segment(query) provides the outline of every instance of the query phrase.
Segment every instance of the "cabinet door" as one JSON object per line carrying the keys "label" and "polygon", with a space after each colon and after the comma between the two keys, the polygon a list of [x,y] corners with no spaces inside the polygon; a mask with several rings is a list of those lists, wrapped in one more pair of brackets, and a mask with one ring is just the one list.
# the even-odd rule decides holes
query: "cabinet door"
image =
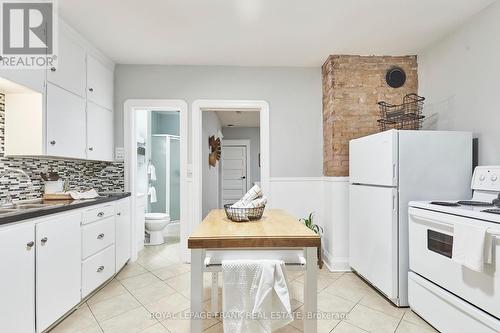
{"label": "cabinet door", "polygon": [[107,109],[112,110],[113,108],[113,71],[106,67],[98,60],[89,54],[87,57],[87,99]]}
{"label": "cabinet door", "polygon": [[34,332],[35,328],[35,251],[34,242],[35,238],[34,229],[34,225],[29,223],[14,226],[0,228],[0,331],[12,333],[23,333]]}
{"label": "cabinet door", "polygon": [[54,156],[76,158],[86,158],[86,130],[85,101],[84,99],[72,93],[58,87],[48,82],[47,93],[47,155]]}
{"label": "cabinet door", "polygon": [[113,136],[114,132],[113,123],[113,112],[88,101],[87,106],[87,155],[88,159],[96,160],[109,161],[113,161]]}
{"label": "cabinet door", "polygon": [[56,67],[49,68],[47,72],[47,80],[50,82],[76,94],[85,98],[86,78],[85,49],[80,45],[61,28],[59,35],[58,58]]}
{"label": "cabinet door", "polygon": [[61,215],[47,220],[36,225],[36,244],[37,248],[36,265],[36,300],[37,322],[37,331],[41,332],[57,320],[73,307],[81,301],[81,233],[80,228],[81,212]]}
{"label": "cabinet door", "polygon": [[115,243],[116,253],[116,271],[120,270],[125,264],[131,256],[131,226],[130,203],[130,199],[123,199],[116,204],[116,239]]}
{"label": "cabinet door", "polygon": [[0,78],[7,80],[28,88],[37,92],[44,93],[45,91],[45,71],[38,69],[0,69]]}

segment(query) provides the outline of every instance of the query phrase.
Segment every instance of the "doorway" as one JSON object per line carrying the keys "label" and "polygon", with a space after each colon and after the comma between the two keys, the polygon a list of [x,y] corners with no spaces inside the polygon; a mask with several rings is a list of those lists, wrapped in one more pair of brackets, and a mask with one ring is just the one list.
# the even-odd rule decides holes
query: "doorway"
{"label": "doorway", "polygon": [[[193,103],[192,111],[193,163],[192,167],[193,177],[193,218],[189,227],[191,233],[211,209],[221,208],[225,197],[224,191],[236,197],[255,183],[260,184],[265,194],[270,197],[269,175],[270,171],[269,146],[269,107],[266,101],[198,100]],[[247,157],[253,151],[250,146],[247,150],[246,145],[239,142],[240,147],[232,145],[237,138],[231,139],[229,135],[224,134],[224,128],[233,128],[237,132],[237,126],[224,126],[224,119],[236,114],[242,117],[248,117],[252,113],[257,116],[259,128],[258,137],[259,141],[257,151],[260,151],[257,158]],[[221,160],[212,168],[207,167],[209,150],[208,140],[212,136],[221,140],[221,151],[226,148],[235,147],[232,151],[232,157],[228,167],[221,153]],[[259,177],[254,182],[248,178],[253,168],[243,166],[245,158],[259,165]],[[214,118],[214,114],[220,123],[220,127],[206,125],[214,120],[207,122],[207,118]],[[236,158],[236,154],[242,154],[245,152],[246,157]],[[204,193],[204,188],[212,190],[211,194]],[[218,180],[214,181],[214,174],[220,175]],[[232,173],[227,179],[222,178]]]}
{"label": "doorway", "polygon": [[[188,149],[187,138],[188,129],[187,112],[187,104],[181,100],[127,100],[124,105],[125,117],[124,131],[125,165],[125,190],[131,192],[131,209],[133,218],[132,229],[132,261],[136,260],[138,252],[144,246],[145,224],[145,214],[159,209],[162,213],[170,215],[171,221],[176,222],[178,227],[177,233],[180,239],[181,257],[188,257],[187,244],[188,223],[187,212],[187,153]],[[149,113],[149,115],[176,114],[178,118],[177,127],[177,133],[170,133],[166,128],[158,128],[159,120],[152,121],[146,116],[142,121],[136,116]],[[139,135],[141,127],[148,129]],[[156,192],[152,201],[152,186]],[[155,170],[153,176],[151,165]],[[166,228],[166,233],[170,230]]]}

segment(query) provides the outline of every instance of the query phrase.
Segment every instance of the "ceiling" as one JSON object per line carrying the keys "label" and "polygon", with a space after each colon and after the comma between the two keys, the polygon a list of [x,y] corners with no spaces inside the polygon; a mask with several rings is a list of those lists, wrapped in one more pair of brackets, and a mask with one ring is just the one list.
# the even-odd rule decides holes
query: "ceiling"
{"label": "ceiling", "polygon": [[227,127],[233,125],[230,127],[260,127],[260,112],[256,111],[215,111],[221,123],[222,127]]}
{"label": "ceiling", "polygon": [[433,42],[443,37],[494,0],[279,0],[111,0],[59,0],[60,13],[64,19],[114,61],[121,64],[229,65],[246,66],[320,66],[329,54],[392,55],[416,54]]}

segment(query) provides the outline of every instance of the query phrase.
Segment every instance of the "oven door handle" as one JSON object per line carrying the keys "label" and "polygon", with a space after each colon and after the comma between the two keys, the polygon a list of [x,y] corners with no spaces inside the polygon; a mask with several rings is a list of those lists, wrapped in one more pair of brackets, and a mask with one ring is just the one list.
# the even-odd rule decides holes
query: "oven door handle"
{"label": "oven door handle", "polygon": [[[414,214],[410,214],[414,219],[423,221],[432,224],[447,228],[451,228],[451,229],[455,228],[453,223],[448,223],[440,221],[436,219],[429,218]],[[495,231],[487,230],[487,234],[488,234],[492,237],[499,237],[500,239],[500,232]],[[456,222],[459,223],[461,222]]]}

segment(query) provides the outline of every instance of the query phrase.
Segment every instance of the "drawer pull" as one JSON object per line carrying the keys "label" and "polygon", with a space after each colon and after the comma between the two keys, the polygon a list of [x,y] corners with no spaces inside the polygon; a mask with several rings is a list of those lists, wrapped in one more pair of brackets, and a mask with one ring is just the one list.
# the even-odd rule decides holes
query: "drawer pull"
{"label": "drawer pull", "polygon": [[97,270],[97,272],[102,272],[104,270],[104,266],[99,266]]}
{"label": "drawer pull", "polygon": [[98,235],[97,238],[97,239],[101,239],[100,240],[104,238],[105,234],[104,236],[104,233],[102,233]]}
{"label": "drawer pull", "polygon": [[102,212],[100,212],[96,215],[99,217],[103,217],[105,213],[101,211]]}

